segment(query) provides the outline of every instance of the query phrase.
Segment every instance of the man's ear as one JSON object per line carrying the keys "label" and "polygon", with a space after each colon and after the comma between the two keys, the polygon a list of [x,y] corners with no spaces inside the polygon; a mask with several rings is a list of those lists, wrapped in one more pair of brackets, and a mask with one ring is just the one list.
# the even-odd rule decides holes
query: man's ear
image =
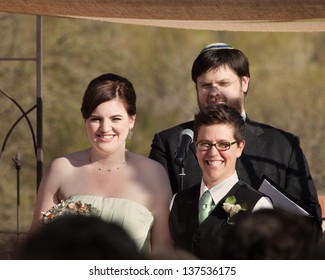
{"label": "man's ear", "polygon": [[250,78],[246,76],[243,76],[241,80],[242,88],[245,93],[249,90],[248,89]]}

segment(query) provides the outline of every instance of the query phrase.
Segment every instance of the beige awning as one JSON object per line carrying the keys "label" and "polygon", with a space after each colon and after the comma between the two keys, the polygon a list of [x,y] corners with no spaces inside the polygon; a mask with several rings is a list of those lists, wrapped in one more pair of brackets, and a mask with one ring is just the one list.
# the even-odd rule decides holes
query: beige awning
{"label": "beige awning", "polygon": [[230,31],[310,32],[325,31],[325,0],[96,0],[6,0],[0,2],[0,12],[40,15],[45,16],[71,17],[122,23],[166,27],[205,30]]}

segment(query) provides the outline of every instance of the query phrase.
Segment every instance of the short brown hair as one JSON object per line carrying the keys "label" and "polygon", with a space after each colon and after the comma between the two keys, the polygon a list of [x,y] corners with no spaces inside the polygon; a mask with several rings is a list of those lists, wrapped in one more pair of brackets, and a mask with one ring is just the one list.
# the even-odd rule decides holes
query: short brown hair
{"label": "short brown hair", "polygon": [[242,117],[238,111],[234,108],[225,104],[212,104],[214,105],[209,105],[202,110],[195,114],[194,121],[194,140],[196,141],[200,127],[203,125],[225,124],[229,124],[234,127],[235,133],[234,137],[237,142],[244,140],[245,126],[244,121]]}

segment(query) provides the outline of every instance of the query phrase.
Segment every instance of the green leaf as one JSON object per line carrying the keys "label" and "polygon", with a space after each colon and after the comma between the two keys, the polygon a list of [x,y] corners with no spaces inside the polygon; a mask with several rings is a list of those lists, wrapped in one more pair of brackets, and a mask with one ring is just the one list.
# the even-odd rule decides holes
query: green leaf
{"label": "green leaf", "polygon": [[236,199],[234,195],[227,197],[225,201],[225,203],[234,204],[236,203]]}
{"label": "green leaf", "polygon": [[241,203],[241,211],[246,211],[248,208],[248,206],[246,202],[245,201],[242,205]]}
{"label": "green leaf", "polygon": [[230,220],[232,218],[228,216],[227,221],[228,224],[230,225],[234,225],[235,223]]}

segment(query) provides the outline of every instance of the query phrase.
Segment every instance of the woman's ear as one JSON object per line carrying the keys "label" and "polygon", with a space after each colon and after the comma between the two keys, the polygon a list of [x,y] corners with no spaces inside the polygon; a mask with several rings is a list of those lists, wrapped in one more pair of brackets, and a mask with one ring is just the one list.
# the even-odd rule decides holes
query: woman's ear
{"label": "woman's ear", "polygon": [[237,145],[237,158],[238,158],[240,157],[245,146],[245,140],[241,140]]}
{"label": "woman's ear", "polygon": [[130,127],[128,128],[132,129],[134,127],[136,119],[136,115],[131,116],[129,117]]}

